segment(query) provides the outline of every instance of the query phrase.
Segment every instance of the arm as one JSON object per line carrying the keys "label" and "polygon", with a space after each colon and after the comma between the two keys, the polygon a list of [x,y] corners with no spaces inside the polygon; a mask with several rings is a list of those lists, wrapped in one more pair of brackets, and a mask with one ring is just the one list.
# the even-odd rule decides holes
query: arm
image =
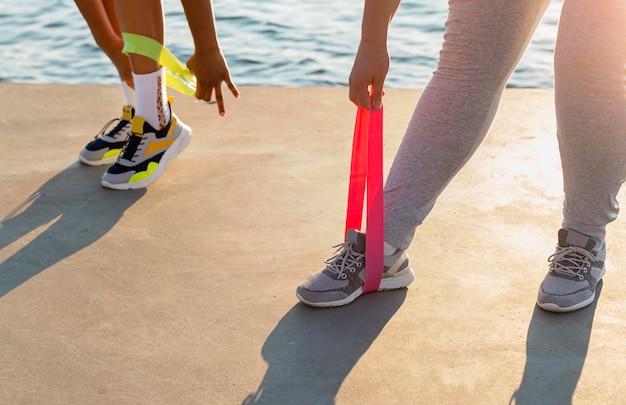
{"label": "arm", "polygon": [[224,81],[235,98],[239,98],[239,92],[231,79],[229,70],[219,44],[211,0],[181,0],[194,41],[195,52],[190,58],[187,63],[188,68],[193,72],[197,79],[196,98],[208,101],[212,100],[212,94],[214,91],[220,115],[224,115],[225,111],[221,85]]}
{"label": "arm", "polygon": [[122,53],[123,43],[120,32],[114,9],[113,0],[74,0],[88,26],[96,43],[100,48],[109,58],[118,71],[121,80],[125,82],[131,87],[133,87],[133,82],[130,64],[127,56]]}
{"label": "arm", "polygon": [[388,28],[392,18],[400,3],[400,0],[365,0],[361,31],[361,40],[349,79],[349,99],[356,105],[370,110],[372,105],[377,109],[381,107],[384,82],[389,68],[389,56],[387,48],[387,38]]}

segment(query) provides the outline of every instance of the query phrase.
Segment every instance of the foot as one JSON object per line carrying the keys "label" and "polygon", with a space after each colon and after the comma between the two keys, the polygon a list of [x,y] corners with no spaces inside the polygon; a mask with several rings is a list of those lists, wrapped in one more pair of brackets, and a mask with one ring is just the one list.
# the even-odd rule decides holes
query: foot
{"label": "foot", "polygon": [[115,164],[108,169],[104,174],[101,182],[104,187],[121,190],[144,188],[157,181],[170,161],[178,155],[189,143],[191,139],[191,129],[183,123],[172,113],[170,121],[163,129],[156,130],[141,117],[137,116],[133,117],[131,134]]}
{"label": "foot", "polygon": [[595,300],[596,285],[602,278],[605,272],[605,262],[606,250],[605,245],[597,246],[593,240],[582,234],[571,230],[561,229],[558,234],[558,243],[555,253],[549,257],[550,266],[547,274],[540,287],[537,300],[538,306],[546,311],[557,312],[571,312],[589,305]]}
{"label": "foot", "polygon": [[[366,235],[355,230],[349,230],[346,242],[335,246],[338,250],[334,256],[326,261],[327,267],[320,272],[310,276],[297,288],[296,295],[302,303],[316,307],[331,307],[349,304],[362,294],[365,277],[365,257]],[[414,280],[414,273],[410,265],[408,256],[404,250],[398,250],[393,255],[384,257],[384,271],[378,291],[403,288],[409,285]]]}
{"label": "foot", "polygon": [[[122,117],[110,120],[95,137],[93,141],[89,142],[81,151],[79,155],[79,161],[87,165],[96,166],[110,164],[114,163],[119,155],[129,135],[131,128],[131,122],[134,115],[134,108],[129,105],[123,106]],[[113,128],[109,130],[109,128],[115,124]]]}

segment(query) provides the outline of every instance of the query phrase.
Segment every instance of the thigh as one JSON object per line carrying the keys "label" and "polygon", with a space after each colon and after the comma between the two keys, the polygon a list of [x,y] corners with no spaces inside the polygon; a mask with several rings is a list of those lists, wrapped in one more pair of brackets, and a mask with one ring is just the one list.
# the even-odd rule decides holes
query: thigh
{"label": "thigh", "polygon": [[449,0],[449,13],[445,28],[444,40],[436,76],[452,79],[466,79],[470,76],[473,80],[486,81],[498,81],[507,80],[521,58],[551,0]]}
{"label": "thigh", "polygon": [[596,93],[599,97],[620,99],[624,97],[626,60],[626,0],[566,0],[563,5],[555,54],[555,84],[557,91],[566,90],[570,96],[576,91],[586,98]]}

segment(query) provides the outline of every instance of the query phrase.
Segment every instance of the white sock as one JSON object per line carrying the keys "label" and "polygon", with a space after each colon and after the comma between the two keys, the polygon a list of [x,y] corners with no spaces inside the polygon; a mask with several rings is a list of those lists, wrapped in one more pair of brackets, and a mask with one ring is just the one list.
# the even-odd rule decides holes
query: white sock
{"label": "white sock", "polygon": [[398,249],[397,247],[391,245],[387,242],[385,240],[384,245],[384,255],[386,256],[390,256],[394,254]]}
{"label": "white sock", "polygon": [[135,114],[143,118],[154,128],[158,130],[164,127],[170,120],[171,114],[167,97],[167,92],[165,74],[165,69],[163,68],[152,73],[144,74],[133,74],[136,96],[136,101]]}
{"label": "white sock", "polygon": [[121,84],[125,99],[125,105],[135,106],[135,90],[131,87],[124,81],[121,81]]}

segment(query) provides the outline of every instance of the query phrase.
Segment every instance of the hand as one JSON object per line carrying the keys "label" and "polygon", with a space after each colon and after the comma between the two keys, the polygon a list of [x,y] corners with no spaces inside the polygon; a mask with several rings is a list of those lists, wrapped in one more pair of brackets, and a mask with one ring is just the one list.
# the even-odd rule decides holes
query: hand
{"label": "hand", "polygon": [[229,70],[224,57],[218,48],[206,54],[202,54],[197,51],[191,56],[187,62],[187,66],[192,73],[196,76],[197,81],[196,98],[207,102],[212,101],[214,92],[220,116],[225,116],[225,110],[222,92],[222,82],[224,82],[237,100],[241,95],[231,79]]}
{"label": "hand", "polygon": [[122,52],[123,42],[120,37],[119,41],[112,41],[113,49],[105,51],[109,58],[116,68],[118,72],[120,79],[128,84],[132,88],[134,89],[134,85],[131,66],[129,57]]}
{"label": "hand", "polygon": [[382,100],[384,83],[390,64],[390,57],[385,43],[374,44],[362,41],[359,47],[351,73],[349,77],[349,94],[350,100],[356,105],[368,109],[372,108],[379,109],[382,107]]}

